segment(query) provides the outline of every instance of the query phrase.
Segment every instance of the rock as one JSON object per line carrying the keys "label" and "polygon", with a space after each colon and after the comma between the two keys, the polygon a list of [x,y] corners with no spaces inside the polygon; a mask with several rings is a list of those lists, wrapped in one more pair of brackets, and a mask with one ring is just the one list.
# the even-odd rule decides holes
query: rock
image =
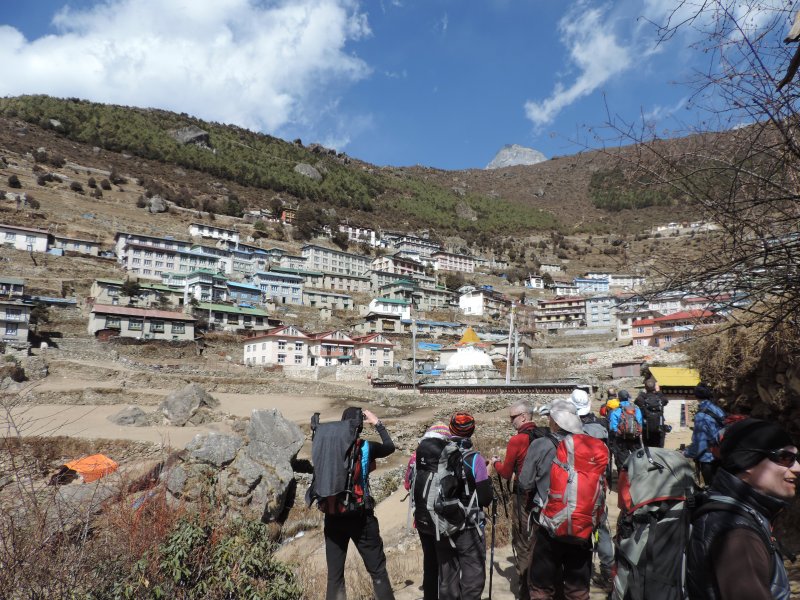
{"label": "rock", "polygon": [[109,416],[108,420],[118,425],[125,426],[142,426],[149,425],[151,421],[151,416],[138,406],[129,406],[119,412]]}
{"label": "rock", "polygon": [[162,477],[165,483],[167,490],[174,495],[179,496],[183,493],[184,488],[188,479],[188,475],[185,469],[180,465],[175,465]]}
{"label": "rock", "polygon": [[214,432],[210,432],[202,434],[198,434],[187,444],[186,449],[192,459],[210,464],[217,467],[223,467],[233,461],[237,453],[242,446],[243,442],[241,437],[233,435],[222,434]]}
{"label": "rock", "polygon": [[478,219],[477,213],[465,202],[462,201],[457,204],[455,208],[456,216],[461,219],[466,220],[473,221],[477,221]]}
{"label": "rock", "polygon": [[247,448],[248,456],[261,464],[273,464],[284,463],[288,464],[295,458],[302,447],[305,440],[304,434],[296,424],[284,418],[278,409],[253,410],[246,434],[249,441]]}
{"label": "rock", "polygon": [[209,146],[210,142],[209,133],[196,126],[193,125],[170,132],[172,137],[181,144],[195,144]]}
{"label": "rock", "polygon": [[294,171],[315,181],[322,181],[322,176],[318,170],[312,166],[306,163],[301,163],[295,166]]}
{"label": "rock", "polygon": [[168,211],[168,206],[166,202],[162,197],[158,195],[154,195],[148,200],[147,204],[147,208],[150,213],[162,213]]}
{"label": "rock", "polygon": [[541,152],[515,144],[510,144],[503,147],[486,167],[486,169],[495,169],[519,165],[532,165],[548,160]]}
{"label": "rock", "polygon": [[214,398],[210,395],[198,384],[192,383],[180,390],[172,393],[167,396],[161,404],[159,408],[168,423],[172,425],[180,426],[184,426],[200,408],[215,408],[219,406],[219,401]]}
{"label": "rock", "polygon": [[49,118],[49,123],[52,128],[60,131],[63,130],[63,126],[61,122],[59,120],[51,118],[50,120]]}

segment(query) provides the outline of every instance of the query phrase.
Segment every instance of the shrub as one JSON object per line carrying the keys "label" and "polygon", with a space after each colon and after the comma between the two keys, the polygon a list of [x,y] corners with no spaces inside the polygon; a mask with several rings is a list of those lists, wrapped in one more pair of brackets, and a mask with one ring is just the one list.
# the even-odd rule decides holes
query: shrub
{"label": "shrub", "polygon": [[109,177],[110,181],[114,184],[119,185],[127,183],[127,179],[123,177],[117,172],[115,168],[112,168]]}
{"label": "shrub", "polygon": [[26,202],[29,207],[34,210],[38,210],[41,206],[39,201],[29,195],[28,194]]}
{"label": "shrub", "polygon": [[18,189],[22,187],[22,185],[17,175],[13,174],[8,177],[8,185],[13,189]]}
{"label": "shrub", "polygon": [[39,186],[45,186],[48,180],[47,176],[45,175],[39,175],[36,181]]}
{"label": "shrub", "polygon": [[83,194],[84,192],[83,186],[77,181],[72,181],[70,184],[69,188],[73,191],[80,194]]}
{"label": "shrub", "polygon": [[95,187],[91,193],[90,195],[94,198],[99,199],[103,197],[103,193],[99,187]]}
{"label": "shrub", "polygon": [[108,179],[103,179],[100,183],[100,185],[103,190],[109,191],[113,188],[111,188],[111,184]]}
{"label": "shrub", "polygon": [[145,198],[145,197],[140,195],[137,200],[135,205],[139,208],[144,208],[147,206],[147,202]]}
{"label": "shrub", "polygon": [[97,186],[96,180],[92,177],[90,177],[87,182],[87,186],[90,188],[95,189]]}

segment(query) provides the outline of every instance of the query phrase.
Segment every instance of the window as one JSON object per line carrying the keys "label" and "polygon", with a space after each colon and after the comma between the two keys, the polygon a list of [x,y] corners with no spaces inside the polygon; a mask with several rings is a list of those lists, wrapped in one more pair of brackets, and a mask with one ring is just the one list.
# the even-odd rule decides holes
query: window
{"label": "window", "polygon": [[637,333],[644,333],[644,327],[637,327]]}
{"label": "window", "polygon": [[144,274],[151,274],[151,269],[143,269],[142,272]]}
{"label": "window", "polygon": [[262,344],[262,348],[261,348],[262,350],[266,350],[266,342],[263,342]]}
{"label": "window", "polygon": [[377,360],[371,359],[369,362],[369,366],[371,367],[375,367],[377,364]]}
{"label": "window", "polygon": [[665,342],[671,342],[672,340],[672,336],[670,335],[665,335],[663,339],[664,339]]}
{"label": "window", "polygon": [[286,348],[286,341],[284,340],[279,340],[278,343],[278,350],[285,350]]}
{"label": "window", "polygon": [[137,258],[132,258],[131,263],[137,265],[141,263],[141,259]]}
{"label": "window", "polygon": [[295,351],[297,352],[301,352],[303,349],[303,343],[301,342],[295,342]]}
{"label": "window", "polygon": [[176,334],[181,334],[185,333],[185,323],[183,322],[173,322],[171,325],[171,333]]}
{"label": "window", "polygon": [[373,347],[371,347],[370,350],[370,356],[373,357],[377,355],[377,349]]}
{"label": "window", "polygon": [[121,329],[121,321],[120,317],[107,316],[105,320],[105,327],[109,329]]}
{"label": "window", "polygon": [[6,232],[5,235],[5,240],[8,241],[15,241],[16,237],[16,234],[12,232]]}
{"label": "window", "polygon": [[162,321],[151,321],[150,324],[150,332],[155,333],[163,333],[164,331],[164,322]]}
{"label": "window", "polygon": [[5,334],[8,335],[12,335],[16,336],[17,334],[18,328],[17,324],[13,323],[6,323],[5,330]]}
{"label": "window", "polygon": [[152,266],[152,260],[150,259],[145,259],[144,261],[144,265],[147,266]]}
{"label": "window", "polygon": [[384,357],[388,357],[390,352],[391,351],[387,348],[384,348],[383,351]]}
{"label": "window", "polygon": [[298,365],[303,363],[303,355],[299,354],[295,354],[294,357],[294,364]]}
{"label": "window", "polygon": [[16,309],[8,308],[6,311],[6,320],[13,321],[22,321],[22,314],[20,309]]}
{"label": "window", "polygon": [[390,364],[391,363],[387,360],[384,360],[383,363],[384,366],[389,366]]}
{"label": "window", "polygon": [[285,364],[286,360],[286,354],[278,354],[277,357],[277,363],[280,364]]}

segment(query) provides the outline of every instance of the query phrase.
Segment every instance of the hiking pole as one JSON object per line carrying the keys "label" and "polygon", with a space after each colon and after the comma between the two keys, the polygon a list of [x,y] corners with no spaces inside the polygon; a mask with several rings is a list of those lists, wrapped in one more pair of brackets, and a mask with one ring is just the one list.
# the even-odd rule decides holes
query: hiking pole
{"label": "hiking pole", "polygon": [[491,506],[491,513],[492,529],[490,551],[490,562],[489,585],[489,593],[488,600],[491,600],[492,596],[492,589],[494,565],[495,537],[497,510],[497,501],[496,496],[493,495]]}
{"label": "hiking pole", "polygon": [[509,516],[507,504],[508,499],[506,495],[506,491],[503,484],[503,481],[499,474],[497,476],[497,481],[500,488],[500,493],[504,508],[504,513],[507,520]]}

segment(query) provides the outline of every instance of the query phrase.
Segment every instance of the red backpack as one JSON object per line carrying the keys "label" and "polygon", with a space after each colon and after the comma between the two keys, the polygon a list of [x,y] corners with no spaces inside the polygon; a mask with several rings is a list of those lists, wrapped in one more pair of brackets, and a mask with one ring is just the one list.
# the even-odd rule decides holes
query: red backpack
{"label": "red backpack", "polygon": [[585,434],[571,434],[560,441],[556,447],[556,455],[551,466],[550,475],[550,485],[548,497],[539,517],[539,522],[551,535],[564,541],[582,542],[588,540],[599,523],[605,506],[605,474],[609,459],[608,449],[604,441]]}
{"label": "red backpack", "polygon": [[621,413],[616,432],[619,437],[629,440],[635,440],[641,438],[642,429],[641,425],[636,418],[636,406],[629,403],[625,406],[621,406]]}

